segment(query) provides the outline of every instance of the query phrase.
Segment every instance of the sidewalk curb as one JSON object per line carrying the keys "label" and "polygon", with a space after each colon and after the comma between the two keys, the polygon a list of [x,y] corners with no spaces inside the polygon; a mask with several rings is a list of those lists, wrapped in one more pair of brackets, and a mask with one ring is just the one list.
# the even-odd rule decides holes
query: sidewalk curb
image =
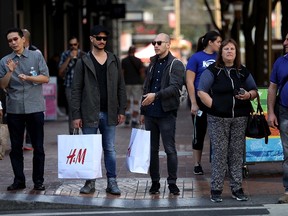
{"label": "sidewalk curb", "polygon": [[237,201],[231,198],[225,197],[222,203],[214,203],[209,200],[211,199],[197,197],[197,198],[186,199],[180,198],[162,199],[130,200],[99,198],[77,197],[54,196],[42,195],[33,195],[29,194],[25,195],[21,194],[0,194],[0,207],[1,211],[10,210],[25,210],[48,209],[83,209],[106,208],[129,209],[143,209],[147,208],[151,209],[168,208],[195,208],[224,207],[257,206],[262,206],[266,204],[270,204],[277,199],[275,195],[265,197],[261,196],[256,196],[251,198],[246,202]]}

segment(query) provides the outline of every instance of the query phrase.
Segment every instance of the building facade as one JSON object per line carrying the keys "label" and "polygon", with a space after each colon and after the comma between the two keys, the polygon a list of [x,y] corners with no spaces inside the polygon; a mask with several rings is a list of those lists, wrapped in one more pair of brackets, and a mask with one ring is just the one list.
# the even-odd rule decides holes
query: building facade
{"label": "building facade", "polygon": [[2,57],[11,51],[6,42],[5,33],[9,28],[14,27],[27,28],[31,33],[31,42],[41,50],[46,60],[56,54],[60,54],[63,50],[67,49],[67,41],[71,36],[75,36],[79,38],[81,50],[88,51],[90,48],[89,33],[92,26],[98,24],[104,25],[111,31],[111,38],[106,48],[118,54],[118,37],[119,31],[117,27],[118,19],[125,17],[125,4],[117,4],[117,1],[109,0],[8,0],[0,0],[0,33],[1,37],[0,50],[0,57]]}

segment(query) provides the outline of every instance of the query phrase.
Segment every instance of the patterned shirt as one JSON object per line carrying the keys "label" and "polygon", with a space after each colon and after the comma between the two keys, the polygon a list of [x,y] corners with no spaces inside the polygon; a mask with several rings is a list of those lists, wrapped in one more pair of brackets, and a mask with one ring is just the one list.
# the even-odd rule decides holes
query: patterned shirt
{"label": "patterned shirt", "polygon": [[[64,86],[68,87],[66,88],[72,87],[72,83],[74,71],[74,68],[78,59],[85,53],[78,49],[78,57],[76,58],[71,59],[66,69],[65,70]],[[59,69],[61,66],[66,60],[70,55],[71,51],[69,50],[67,50],[61,54],[61,58],[59,64]]]}

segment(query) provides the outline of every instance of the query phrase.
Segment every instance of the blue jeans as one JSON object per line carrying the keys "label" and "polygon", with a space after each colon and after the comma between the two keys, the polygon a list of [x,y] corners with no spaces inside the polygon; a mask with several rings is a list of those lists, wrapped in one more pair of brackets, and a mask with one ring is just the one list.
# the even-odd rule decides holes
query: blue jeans
{"label": "blue jeans", "polygon": [[9,130],[11,142],[11,148],[10,157],[11,163],[15,177],[14,178],[14,183],[25,183],[24,166],[23,145],[25,126],[26,127],[31,139],[31,143],[34,150],[33,153],[33,172],[32,177],[34,184],[42,184],[44,181],[44,168],[45,156],[43,144],[44,140],[44,112],[36,112],[38,113],[24,114],[7,114],[7,122]]}
{"label": "blue jeans", "polygon": [[288,108],[286,108],[280,105],[279,108],[279,118],[280,122],[278,122],[280,125],[280,136],[283,148],[284,159],[283,162],[283,184],[286,192],[288,192]]}
{"label": "blue jeans", "polygon": [[105,112],[100,112],[99,115],[99,123],[98,127],[84,127],[82,128],[83,134],[97,134],[98,129],[99,127],[99,130],[102,135],[102,146],[104,153],[104,161],[106,170],[106,174],[107,178],[116,178],[116,159],[115,142],[115,138],[116,126],[109,126],[108,123],[108,114]]}
{"label": "blue jeans", "polygon": [[167,156],[167,162],[168,176],[167,180],[168,184],[175,184],[177,179],[177,174],[178,162],[177,153],[175,145],[176,120],[176,115],[170,114],[169,116],[160,118],[145,116],[145,129],[151,132],[151,150],[150,171],[151,181],[160,181],[159,162],[160,133],[161,136],[165,152]]}

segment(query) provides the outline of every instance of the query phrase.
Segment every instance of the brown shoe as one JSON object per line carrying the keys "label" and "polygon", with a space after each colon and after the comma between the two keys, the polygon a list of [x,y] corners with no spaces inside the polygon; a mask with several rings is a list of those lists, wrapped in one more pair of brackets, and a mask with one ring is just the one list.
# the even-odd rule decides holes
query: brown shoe
{"label": "brown shoe", "polygon": [[288,194],[285,194],[279,198],[278,202],[279,204],[288,203]]}

